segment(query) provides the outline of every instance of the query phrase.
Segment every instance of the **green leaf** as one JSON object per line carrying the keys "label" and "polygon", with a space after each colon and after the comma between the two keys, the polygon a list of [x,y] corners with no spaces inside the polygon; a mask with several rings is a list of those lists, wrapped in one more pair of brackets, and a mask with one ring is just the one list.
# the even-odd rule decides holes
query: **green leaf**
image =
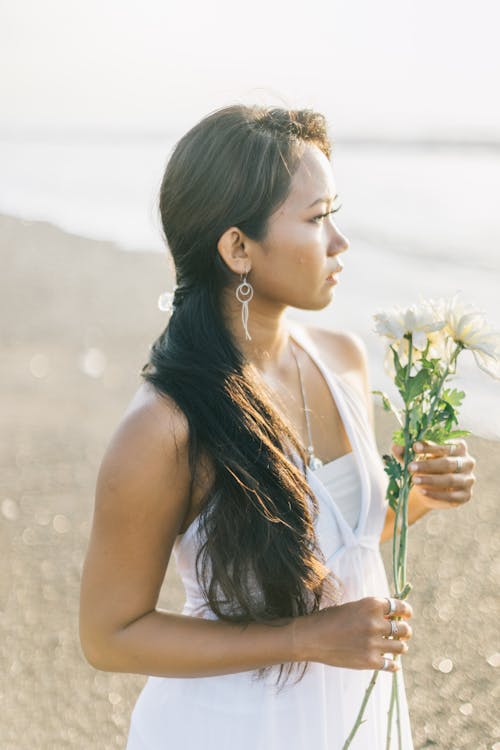
{"label": "green leaf", "polygon": [[467,436],[472,434],[471,431],[465,430],[456,430],[449,432],[447,436],[447,439],[458,437],[467,437]]}
{"label": "green leaf", "polygon": [[393,433],[392,438],[392,442],[397,445],[404,446],[405,444],[404,429],[399,429],[401,430],[395,430]]}
{"label": "green leaf", "polygon": [[396,457],[390,454],[384,454],[383,457],[385,464],[384,469],[389,476],[397,479],[401,478],[402,474],[402,467],[400,463],[396,458]]}
{"label": "green leaf", "polygon": [[396,350],[391,346],[391,349],[393,353],[393,358],[396,375],[394,379],[395,384],[399,391],[402,396],[403,394],[406,377],[406,372],[407,366],[402,366],[399,360],[399,358]]}
{"label": "green leaf", "polygon": [[399,497],[400,489],[398,483],[393,479],[391,479],[388,484],[387,489],[386,496],[388,500],[389,505],[393,511],[397,510],[399,502]]}
{"label": "green leaf", "polygon": [[410,434],[418,434],[422,427],[422,410],[420,406],[415,406],[410,410],[409,427]]}
{"label": "green leaf", "polygon": [[391,344],[390,348],[393,353],[393,360],[394,366],[396,373],[399,373],[402,368],[401,365],[397,352],[397,351]]}
{"label": "green leaf", "polygon": [[430,373],[426,369],[422,369],[414,376],[409,377],[406,392],[406,401],[410,402],[427,389],[431,381]]}
{"label": "green leaf", "polygon": [[384,470],[389,477],[386,494],[390,506],[395,512],[398,506],[400,493],[400,480],[404,471],[400,463],[392,454],[383,454],[384,466]]}
{"label": "green leaf", "polygon": [[451,390],[447,389],[441,393],[441,399],[446,402],[452,406],[460,406],[465,396],[465,391],[459,391],[456,389]]}

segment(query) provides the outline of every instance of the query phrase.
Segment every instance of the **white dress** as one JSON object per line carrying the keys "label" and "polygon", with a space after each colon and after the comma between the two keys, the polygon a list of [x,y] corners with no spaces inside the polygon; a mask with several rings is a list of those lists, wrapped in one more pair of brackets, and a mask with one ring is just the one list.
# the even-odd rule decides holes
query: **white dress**
{"label": "white dress", "polygon": [[[275,690],[276,670],[263,680],[252,679],[253,671],[197,678],[149,677],[138,698],[132,713],[126,750],[341,750],[351,730],[373,670],[355,670],[310,662],[304,677],[294,686],[298,673],[293,671],[281,692]],[[379,541],[386,515],[385,495],[387,480],[364,403],[358,391],[347,382],[327,369],[307,331],[292,321],[287,321],[292,337],[314,360],[328,384],[353,450],[315,471],[307,468],[307,478],[319,502],[319,513],[315,522],[316,533],[327,565],[343,582],[345,602],[369,596],[390,596],[390,590],[379,548]],[[350,746],[350,750],[386,750],[387,717],[393,673],[380,671],[365,711],[365,719]],[[194,571],[197,518],[178,538],[172,551],[186,592],[183,614],[216,619],[203,600]],[[413,745],[402,668],[397,675],[403,750],[413,750]],[[391,750],[398,748],[394,710]],[[339,508],[358,521],[353,530]]]}

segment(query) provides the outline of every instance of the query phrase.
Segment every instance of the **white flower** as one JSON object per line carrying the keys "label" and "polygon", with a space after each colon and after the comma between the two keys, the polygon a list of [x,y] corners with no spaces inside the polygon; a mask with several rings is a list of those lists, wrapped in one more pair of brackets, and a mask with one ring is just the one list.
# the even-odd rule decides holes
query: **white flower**
{"label": "white flower", "polygon": [[[478,367],[494,378],[500,380],[500,331],[492,330],[486,319],[484,312],[460,299],[461,290],[449,299],[423,299],[421,295],[419,302],[406,309],[394,307],[389,310],[377,312],[374,316],[376,322],[375,331],[388,338],[393,348],[397,350],[400,361],[403,366],[408,362],[409,342],[405,335],[411,332],[413,345],[412,354],[412,362],[418,362],[425,347],[429,343],[428,358],[439,358],[444,363],[449,363],[458,343],[472,352]],[[384,368],[391,377],[395,377],[393,353],[389,347],[384,360]]]}
{"label": "white flower", "polygon": [[442,329],[445,323],[444,319],[436,315],[436,309],[424,299],[406,309],[396,306],[388,310],[376,312],[374,316],[375,320],[375,332],[390,339],[392,343],[400,343],[404,338],[405,334],[412,334],[413,349],[424,350],[427,344],[428,333]]}
{"label": "white flower", "polygon": [[441,302],[446,322],[445,330],[455,342],[459,342],[467,349],[471,350],[478,366],[489,375],[500,380],[500,331],[494,331],[488,322],[483,311],[459,298],[462,291],[458,291],[449,301]]}
{"label": "white flower", "polygon": [[452,337],[447,333],[445,329],[428,333],[429,347],[427,356],[429,360],[437,358],[446,364],[450,362],[453,352],[456,348]]}

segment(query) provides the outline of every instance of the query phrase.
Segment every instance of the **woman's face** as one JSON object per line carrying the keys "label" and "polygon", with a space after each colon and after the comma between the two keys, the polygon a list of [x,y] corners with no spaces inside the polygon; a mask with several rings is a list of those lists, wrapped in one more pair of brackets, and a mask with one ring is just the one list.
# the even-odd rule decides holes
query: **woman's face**
{"label": "woman's face", "polygon": [[338,206],[331,165],[328,159],[318,147],[307,144],[299,167],[292,179],[291,190],[286,200],[270,218],[266,238],[251,249],[251,269],[247,277],[254,287],[255,297],[303,309],[322,309],[331,301],[334,284],[326,278],[343,266],[339,254],[349,248],[348,239],[338,231],[333,221],[333,214],[326,215]]}

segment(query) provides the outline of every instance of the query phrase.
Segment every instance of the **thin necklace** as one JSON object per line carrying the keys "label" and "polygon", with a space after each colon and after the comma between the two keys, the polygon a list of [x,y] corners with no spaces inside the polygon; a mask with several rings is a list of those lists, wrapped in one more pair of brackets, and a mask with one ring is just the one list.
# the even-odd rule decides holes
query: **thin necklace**
{"label": "thin necklace", "polygon": [[323,464],[322,460],[314,455],[314,448],[312,438],[309,416],[309,410],[306,403],[305,393],[301,369],[297,356],[295,352],[295,347],[290,340],[291,349],[297,368],[299,379],[305,416],[308,435],[308,441],[309,443],[306,449],[308,456],[308,466],[313,470],[319,469]]}

